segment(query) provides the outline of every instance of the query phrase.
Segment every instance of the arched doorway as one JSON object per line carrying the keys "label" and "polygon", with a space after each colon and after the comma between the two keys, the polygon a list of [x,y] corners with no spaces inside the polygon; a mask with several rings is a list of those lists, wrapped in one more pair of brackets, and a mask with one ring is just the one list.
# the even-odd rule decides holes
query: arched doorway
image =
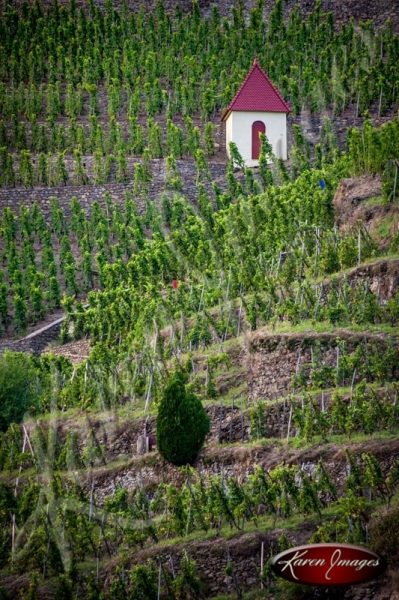
{"label": "arched doorway", "polygon": [[260,154],[261,146],[260,135],[261,133],[265,134],[266,130],[265,125],[262,121],[255,121],[252,125],[252,159],[258,159]]}

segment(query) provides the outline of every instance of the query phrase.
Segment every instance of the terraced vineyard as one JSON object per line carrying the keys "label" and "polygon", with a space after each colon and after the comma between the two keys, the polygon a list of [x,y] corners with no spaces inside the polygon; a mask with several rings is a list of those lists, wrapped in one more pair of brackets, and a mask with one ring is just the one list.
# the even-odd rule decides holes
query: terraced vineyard
{"label": "terraced vineyard", "polygon": [[[399,161],[398,80],[399,38],[391,22],[343,22],[317,5],[310,11],[306,3],[299,9],[278,1],[272,6],[267,2],[181,6],[159,1],[150,13],[136,3],[2,3],[0,29],[0,329],[0,598],[213,599],[392,598],[398,593],[399,523],[399,340]],[[227,160],[220,114],[233,96],[255,55],[294,108],[289,121],[289,162],[277,161],[264,143],[259,168],[247,169],[234,144]],[[382,577],[358,586],[325,589],[289,583],[273,575],[269,559],[279,551],[308,542],[351,542],[374,549],[388,561]],[[166,449],[181,452],[194,444],[196,459],[171,461]],[[178,423],[178,396],[190,407]],[[160,429],[170,416],[173,434]],[[203,445],[199,429],[208,430]]]}

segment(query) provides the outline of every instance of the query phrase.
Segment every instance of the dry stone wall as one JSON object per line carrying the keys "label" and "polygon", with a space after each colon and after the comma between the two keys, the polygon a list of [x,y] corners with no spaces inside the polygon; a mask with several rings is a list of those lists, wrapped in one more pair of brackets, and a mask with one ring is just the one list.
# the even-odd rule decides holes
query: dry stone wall
{"label": "dry stone wall", "polygon": [[[70,215],[70,203],[73,196],[78,199],[86,213],[89,214],[92,203],[96,201],[105,207],[105,198],[107,193],[110,195],[112,202],[123,205],[125,198],[126,192],[133,192],[133,183],[110,183],[102,185],[86,185],[82,186],[72,185],[54,187],[14,188],[0,188],[0,211],[5,208],[10,208],[18,212],[22,206],[30,206],[36,201],[42,209],[47,219],[50,214],[50,208],[51,198],[57,198],[66,215]],[[177,167],[183,182],[182,194],[192,201],[196,200],[196,169],[194,160],[177,160]],[[165,161],[161,159],[151,161],[153,177],[149,192],[149,197],[156,200],[165,190]],[[223,188],[226,167],[224,163],[210,163],[209,169],[210,173],[210,179],[215,181]],[[143,214],[145,203],[142,197],[135,195],[134,198],[139,212]]]}
{"label": "dry stone wall", "polygon": [[[278,447],[266,440],[254,446],[224,446],[208,448],[203,451],[195,464],[196,471],[204,476],[221,475],[225,478],[234,477],[243,482],[253,471],[256,464],[267,470],[272,469],[283,461],[287,464],[299,465],[311,476],[320,459],[340,489],[347,477],[347,462],[345,456],[345,444],[339,449],[333,443],[304,450],[296,450],[290,447]],[[165,462],[156,451],[140,457],[135,457],[125,464],[100,466],[89,472],[82,472],[81,484],[87,492],[94,488],[96,504],[102,505],[106,497],[113,495],[118,488],[124,487],[130,494],[139,487],[144,487],[151,493],[162,483],[172,483],[179,486],[185,481],[186,476],[179,468]],[[357,444],[348,442],[348,447],[352,453],[359,456],[364,452],[370,452],[376,456],[384,473],[388,472],[394,461],[399,458],[399,440],[376,440]]]}
{"label": "dry stone wall", "polygon": [[[312,144],[319,142],[323,124],[323,117],[320,116],[320,113],[312,113],[307,109],[303,109],[299,115],[288,115],[288,127],[287,131],[288,135],[288,148],[293,144],[292,125],[295,124],[300,126],[305,138]],[[350,127],[361,127],[364,121],[364,117],[360,116],[356,116],[356,112],[355,107],[351,106],[346,109],[342,115],[338,116],[330,116],[331,123],[338,143],[341,148],[345,147],[346,138],[347,132]],[[392,110],[392,114],[380,117],[372,116],[371,120],[374,126],[379,126],[391,120],[396,114]]]}
{"label": "dry stone wall", "polygon": [[[126,192],[131,192],[134,168],[137,159],[128,159],[128,167],[131,174],[131,181],[124,183],[109,183],[102,185],[70,185],[53,187],[15,188],[0,188],[0,212],[3,208],[8,207],[18,211],[21,206],[28,206],[37,201],[47,217],[49,213],[51,197],[57,197],[66,214],[69,214],[69,205],[71,198],[76,197],[88,214],[92,202],[97,201],[103,206],[105,202],[104,197],[108,192],[113,202],[123,204]],[[319,142],[323,121],[321,117],[307,110],[303,110],[299,116],[289,115],[288,120],[288,140],[289,146],[293,144],[292,124],[301,125],[305,138],[312,144]],[[224,141],[225,137],[224,125],[215,117],[217,127],[218,151],[216,160],[210,161],[209,167],[210,173],[210,179],[216,181],[221,188],[225,187],[224,175],[226,167]],[[196,172],[194,159],[183,159],[177,161],[177,167],[183,182],[182,193],[192,201],[196,199]],[[361,126],[364,118],[355,116],[351,107],[341,116],[332,118],[333,127],[340,145],[344,145],[348,127],[355,126]],[[153,180],[150,187],[149,197],[155,199],[165,190],[165,160],[161,159],[151,160],[153,176]],[[84,164],[90,177],[93,170],[93,156],[84,156]],[[73,161],[70,157],[66,157],[65,162],[71,178],[71,184],[74,178],[73,171]],[[379,125],[391,119],[392,115],[373,119],[374,125]],[[134,196],[139,212],[143,212],[145,204],[142,198]]]}
{"label": "dry stone wall", "polygon": [[[350,269],[345,275],[347,281],[352,285],[357,285],[363,283],[368,283],[370,291],[376,295],[381,303],[385,303],[393,297],[397,292],[399,288],[399,259],[391,259],[389,260],[379,260],[374,263],[366,264]],[[325,298],[331,285],[331,280],[326,280],[323,284],[322,294]],[[342,274],[333,278],[337,280],[342,278]]]}
{"label": "dry stone wall", "polygon": [[[229,407],[219,404],[215,404],[206,407],[206,411],[211,420],[211,429],[206,439],[206,445],[218,445],[237,443],[244,443],[256,437],[256,430],[252,433],[252,418],[255,429],[258,412],[251,414],[252,409],[242,410],[237,407]],[[286,439],[291,410],[291,402],[285,398],[275,402],[261,402],[259,413],[261,420],[260,428],[265,428],[264,439],[274,438]],[[123,425],[123,433],[119,431],[107,453],[107,459],[114,458],[121,454],[130,455],[134,454],[138,438],[145,430],[145,424],[144,419],[134,423],[128,422]],[[333,393],[330,389],[314,395],[314,401],[325,410],[329,409]],[[395,402],[395,394],[394,389],[390,392],[385,389],[375,390],[382,402],[387,401],[389,397],[391,402]],[[156,421],[152,416],[147,425],[147,435],[155,437]],[[290,437],[295,437],[297,433],[295,427],[291,421],[290,430]],[[344,402],[349,403],[351,398],[351,393],[341,395]],[[299,393],[292,396],[294,401],[300,402],[304,395]]]}
{"label": "dry stone wall", "polygon": [[[265,334],[261,329],[258,333],[254,334],[250,342],[247,358],[247,376],[249,400],[253,402],[260,399],[274,399],[288,394],[291,390],[292,377],[297,374],[303,365],[312,363],[314,359],[314,350],[317,346],[319,352],[318,365],[323,364],[329,366],[335,366],[339,355],[339,341],[344,341],[346,345],[346,352],[352,352],[362,342],[371,342],[385,348],[389,342],[383,336],[364,333],[351,333],[341,329],[331,333],[278,334],[280,335]],[[357,374],[354,379],[354,384],[360,380]]]}
{"label": "dry stone wall", "polygon": [[[304,523],[296,527],[285,530],[276,528],[267,530],[260,528],[255,532],[240,534],[228,539],[220,537],[203,541],[197,541],[177,546],[170,546],[163,549],[149,549],[132,556],[131,565],[151,560],[161,560],[168,572],[176,571],[185,552],[195,561],[198,574],[201,580],[205,597],[210,597],[230,595],[239,599],[246,590],[258,591],[257,599],[266,597],[268,586],[267,582],[263,584],[266,589],[262,592],[261,577],[261,555],[263,546],[264,568],[268,565],[269,559],[283,549],[279,546],[282,535],[289,541],[291,547],[303,545],[308,542],[311,533],[308,524]],[[394,571],[392,570],[377,580],[354,586],[350,586],[339,591],[340,597],[347,600],[384,599],[393,598],[392,594]],[[323,598],[338,598],[338,595],[326,594],[324,588],[308,586],[306,596],[307,600],[319,600]],[[109,571],[106,576],[106,585],[109,586],[112,580],[112,575]],[[387,592],[381,594],[381,587]],[[231,574],[226,573],[226,566]],[[306,598],[302,595],[297,597]]]}
{"label": "dry stone wall", "polygon": [[[109,193],[113,202],[120,204],[124,203],[125,193],[132,190],[132,184],[113,184],[77,186],[37,187],[31,189],[17,188],[0,188],[0,209],[10,208],[17,213],[23,205],[29,207],[34,203],[38,203],[46,218],[49,218],[50,212],[51,198],[57,198],[65,214],[69,217],[70,211],[69,206],[72,198],[76,197],[86,212],[89,213],[91,204],[96,201],[105,206],[105,193]],[[138,209],[142,212],[143,206],[141,202],[137,200]]]}
{"label": "dry stone wall", "polygon": [[[352,17],[356,23],[362,20],[371,20],[378,26],[383,25],[387,19],[390,19],[395,29],[399,30],[399,18],[396,0],[379,0],[379,2],[370,2],[370,0],[342,0],[338,2],[334,0],[321,0],[321,12],[334,12],[338,25],[347,24]],[[302,15],[309,15],[314,9],[314,0],[286,0],[283,4],[284,15],[286,19],[294,7],[298,6]],[[165,10],[173,14],[178,7],[185,12],[191,10],[192,4],[190,0],[164,0]],[[131,10],[138,11],[141,5],[149,12],[154,11],[158,0],[124,0]],[[231,16],[231,12],[234,5],[234,0],[218,0],[217,7],[221,15],[227,17]],[[199,0],[199,5],[202,13],[208,17],[211,16],[212,8],[216,4],[214,0]],[[275,5],[275,0],[266,0],[264,4],[264,15],[266,22]],[[257,0],[247,0],[243,3],[246,14],[257,5]],[[87,0],[77,0],[76,5],[84,9],[88,6]],[[106,4],[105,0],[96,0],[95,4],[104,9]],[[123,0],[113,0],[113,6],[122,7]],[[42,0],[42,5],[51,5],[53,0]],[[23,5],[23,0],[14,0],[14,4]],[[60,0],[58,4],[69,4],[69,0]],[[0,0],[0,7],[3,8],[4,0]]]}
{"label": "dry stone wall", "polygon": [[7,349],[17,352],[30,352],[34,354],[40,354],[47,346],[50,343],[58,337],[64,317],[62,317],[49,324],[33,332],[27,336],[18,340],[12,341],[6,341],[0,342],[0,355]]}
{"label": "dry stone wall", "polygon": [[[237,586],[242,591],[258,586],[260,588],[261,547],[263,542],[265,560],[276,552],[278,541],[281,531],[277,529],[272,532],[258,532],[250,534],[242,534],[228,540],[222,537],[207,541],[199,541],[179,546],[170,546],[161,551],[148,550],[140,553],[139,557],[133,557],[132,564],[156,557],[163,562],[169,571],[178,571],[184,549],[193,560],[195,560],[197,570],[204,588],[205,597],[213,597],[220,594],[230,594],[237,593]],[[296,540],[304,541],[303,533],[299,531],[296,535]],[[231,574],[227,574],[225,570],[228,565],[232,569]]]}

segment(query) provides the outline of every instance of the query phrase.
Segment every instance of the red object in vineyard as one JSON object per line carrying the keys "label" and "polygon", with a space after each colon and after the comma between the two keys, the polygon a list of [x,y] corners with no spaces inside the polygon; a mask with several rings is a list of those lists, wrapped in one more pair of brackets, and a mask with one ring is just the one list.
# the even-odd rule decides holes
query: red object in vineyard
{"label": "red object in vineyard", "polygon": [[179,284],[178,280],[174,279],[173,279],[171,283],[173,288],[176,289],[179,287]]}

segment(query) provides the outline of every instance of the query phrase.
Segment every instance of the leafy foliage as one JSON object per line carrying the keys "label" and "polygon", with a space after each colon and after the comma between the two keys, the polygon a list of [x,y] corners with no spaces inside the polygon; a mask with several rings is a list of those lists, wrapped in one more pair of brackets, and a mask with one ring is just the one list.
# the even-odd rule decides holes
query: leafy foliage
{"label": "leafy foliage", "polygon": [[177,465],[182,465],[193,462],[202,446],[206,435],[209,430],[209,418],[206,414],[199,399],[191,392],[186,389],[183,375],[179,372],[175,372],[166,383],[158,409],[157,420],[157,443],[160,453],[169,461]]}
{"label": "leafy foliage", "polygon": [[41,384],[39,374],[36,368],[34,359],[29,355],[7,351],[0,357],[0,430],[4,431],[11,423],[20,422],[23,418],[25,413],[37,411],[40,407]]}

